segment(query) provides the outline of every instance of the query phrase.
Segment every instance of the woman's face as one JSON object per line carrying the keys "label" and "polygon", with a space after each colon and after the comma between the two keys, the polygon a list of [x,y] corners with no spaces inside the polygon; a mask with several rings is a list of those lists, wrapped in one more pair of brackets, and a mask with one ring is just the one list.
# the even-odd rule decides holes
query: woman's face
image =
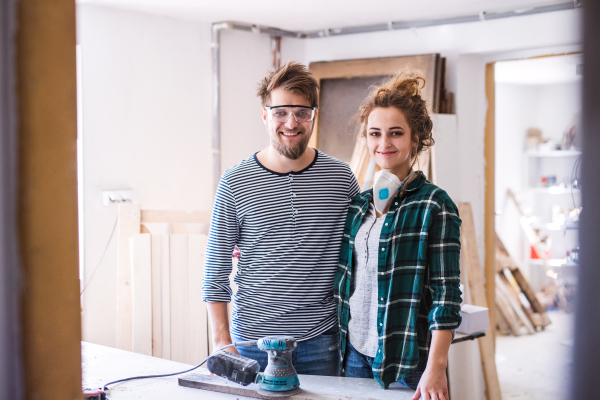
{"label": "woman's face", "polygon": [[411,157],[411,150],[415,145],[412,139],[412,133],[407,121],[404,113],[400,110],[394,107],[389,107],[385,108],[374,108],[369,115],[367,125],[367,146],[371,156],[380,168],[395,174],[401,179],[408,175],[410,169]]}

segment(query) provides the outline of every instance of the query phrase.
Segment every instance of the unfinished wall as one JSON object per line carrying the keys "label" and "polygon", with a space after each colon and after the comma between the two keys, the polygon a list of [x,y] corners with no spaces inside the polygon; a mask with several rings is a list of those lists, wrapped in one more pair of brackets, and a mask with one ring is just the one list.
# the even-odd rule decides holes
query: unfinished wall
{"label": "unfinished wall", "polygon": [[482,266],[485,255],[483,235],[484,221],[484,167],[483,144],[486,108],[484,67],[486,63],[498,60],[549,54],[560,52],[578,50],[580,39],[580,10],[568,10],[521,17],[407,30],[348,35],[306,40],[283,38],[282,48],[303,46],[304,63],[348,59],[438,53],[447,58],[447,88],[456,95],[460,168],[456,176],[461,191],[456,201],[467,201],[472,203]]}
{"label": "unfinished wall", "polygon": [[[82,59],[83,124],[82,128],[83,154],[85,280],[89,279],[104,250],[117,214],[116,205],[106,207],[101,204],[101,192],[106,189],[129,188],[137,191],[141,205],[146,209],[210,209],[212,204],[211,155],[210,147],[212,106],[211,89],[210,25],[89,5],[80,5],[77,10],[78,36]],[[98,344],[115,346],[117,243],[115,234],[96,275],[84,294],[83,305],[83,339]]]}

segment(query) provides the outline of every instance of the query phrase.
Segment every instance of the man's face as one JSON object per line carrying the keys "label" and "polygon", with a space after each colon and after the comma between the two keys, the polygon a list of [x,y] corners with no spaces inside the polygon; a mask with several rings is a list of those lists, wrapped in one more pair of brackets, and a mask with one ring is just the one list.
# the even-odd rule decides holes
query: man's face
{"label": "man's face", "polygon": [[[313,124],[316,118],[316,112],[312,121],[301,122],[297,122],[292,114],[284,123],[269,119],[267,110],[262,108],[262,117],[270,137],[271,145],[282,155],[293,160],[300,158],[306,149],[312,133]],[[270,101],[267,105],[271,107],[282,105],[310,106],[308,100],[301,95],[287,91],[281,88],[277,88],[271,92]]]}

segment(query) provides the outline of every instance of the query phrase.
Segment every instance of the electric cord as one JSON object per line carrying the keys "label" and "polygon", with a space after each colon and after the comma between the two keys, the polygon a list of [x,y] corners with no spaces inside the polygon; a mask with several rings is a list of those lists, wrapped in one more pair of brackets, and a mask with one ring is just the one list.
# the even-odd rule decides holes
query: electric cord
{"label": "electric cord", "polygon": [[167,374],[141,376],[132,377],[119,380],[108,383],[102,386],[103,390],[108,392],[108,386],[111,385],[122,382],[139,379],[165,377],[177,375],[189,372],[194,370],[198,368],[204,364],[209,358],[218,352],[226,349],[231,347],[242,346],[247,346],[254,345],[258,342],[254,340],[255,341],[250,341],[236,342],[232,344],[222,347],[216,350],[199,364],[192,368],[184,371]]}
{"label": "electric cord", "polygon": [[118,220],[118,215],[117,215],[110,235],[107,243],[105,247],[104,251],[101,256],[88,281],[84,286],[80,293],[80,297],[92,281],[102,261],[106,254],[117,226]]}

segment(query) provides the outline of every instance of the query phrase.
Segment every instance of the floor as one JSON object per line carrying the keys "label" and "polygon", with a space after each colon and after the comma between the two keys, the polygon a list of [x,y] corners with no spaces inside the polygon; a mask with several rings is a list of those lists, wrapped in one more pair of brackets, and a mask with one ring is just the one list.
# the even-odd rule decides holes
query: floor
{"label": "floor", "polygon": [[574,314],[570,314],[560,311],[550,311],[548,314],[552,322],[545,330],[532,335],[523,335],[518,337],[498,335],[496,341],[496,362],[503,400],[562,400],[568,397],[566,393],[568,386],[570,370],[572,366],[572,325],[574,321]]}

